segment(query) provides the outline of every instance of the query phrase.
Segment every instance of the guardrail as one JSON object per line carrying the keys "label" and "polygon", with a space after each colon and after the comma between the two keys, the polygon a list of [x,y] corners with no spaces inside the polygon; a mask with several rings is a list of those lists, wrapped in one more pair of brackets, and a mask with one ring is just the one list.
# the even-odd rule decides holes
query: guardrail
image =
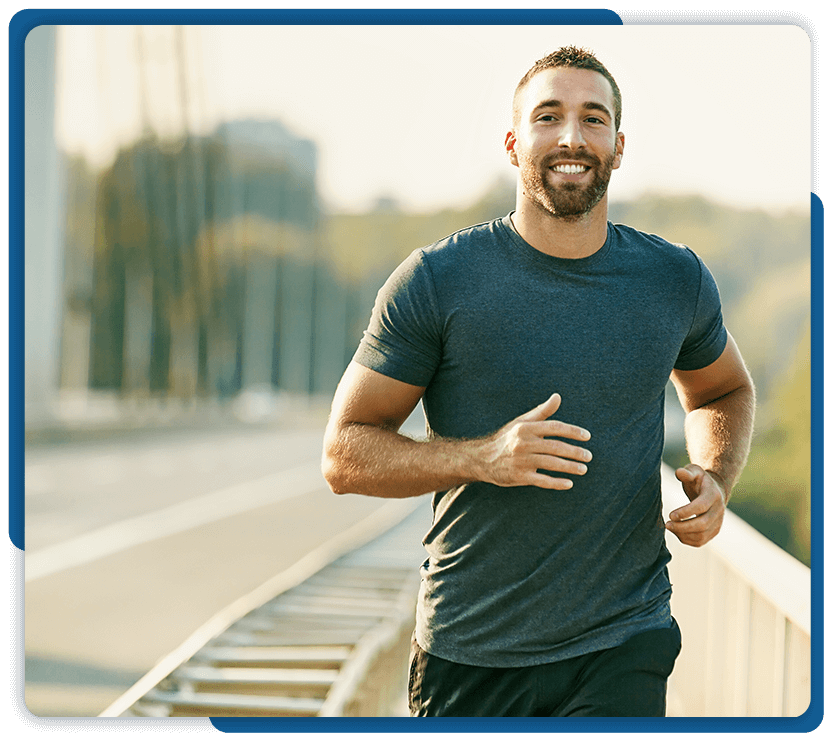
{"label": "guardrail", "polygon": [[[100,716],[397,716],[405,689],[407,659],[421,559],[420,540],[429,520],[428,498],[417,501],[390,501],[371,517],[217,615],[106,710]],[[684,546],[670,534],[666,535],[673,558],[669,568],[674,590],[672,609],[683,631],[683,648],[668,685],[668,715],[680,717],[713,716],[800,716],[810,703],[810,570],[727,510],[721,534],[702,549]],[[663,466],[664,514],[688,501],[671,469]]]}
{"label": "guardrail", "polygon": [[427,528],[431,513],[428,498],[387,502],[374,514],[310,554],[295,565],[220,612],[101,713],[100,717],[245,716],[388,716],[400,714],[406,681],[406,664],[414,622],[414,607],[420,580],[419,567],[422,560],[420,540]]}
{"label": "guardrail", "polygon": [[[807,711],[810,701],[810,638],[811,570],[767,539],[729,510],[719,535],[703,548],[687,547],[667,533],[667,543],[673,557],[669,567],[673,590],[672,611],[683,632],[683,648],[669,682],[668,715],[682,717],[714,716],[761,717],[796,717]],[[688,501],[670,468],[662,466],[664,514]]]}

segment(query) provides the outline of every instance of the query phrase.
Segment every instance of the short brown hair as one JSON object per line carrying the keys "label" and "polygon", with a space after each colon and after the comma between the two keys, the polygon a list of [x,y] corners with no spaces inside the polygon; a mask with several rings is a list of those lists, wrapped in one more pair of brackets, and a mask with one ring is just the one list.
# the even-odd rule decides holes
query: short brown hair
{"label": "short brown hair", "polygon": [[544,70],[561,67],[592,70],[601,74],[608,80],[612,90],[614,102],[616,131],[619,131],[621,121],[622,103],[620,90],[613,77],[607,69],[594,55],[589,49],[572,46],[563,47],[539,60],[531,67],[518,83],[513,97],[513,112],[514,120],[517,116],[519,93],[534,75]]}

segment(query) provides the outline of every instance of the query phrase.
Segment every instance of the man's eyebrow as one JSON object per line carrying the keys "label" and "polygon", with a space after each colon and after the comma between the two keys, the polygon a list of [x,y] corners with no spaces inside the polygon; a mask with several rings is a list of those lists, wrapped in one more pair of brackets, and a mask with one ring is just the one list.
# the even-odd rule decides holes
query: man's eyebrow
{"label": "man's eyebrow", "polygon": [[[606,106],[598,102],[588,101],[583,104],[582,108],[589,110],[597,110],[606,114],[609,118],[613,118],[612,114]],[[561,101],[556,99],[549,99],[539,103],[534,110],[537,111],[546,108],[558,108],[562,107]]]}
{"label": "man's eyebrow", "polygon": [[611,113],[607,107],[600,103],[596,102],[586,102],[583,106],[583,108],[591,110],[598,110],[606,114],[609,118],[613,118]]}

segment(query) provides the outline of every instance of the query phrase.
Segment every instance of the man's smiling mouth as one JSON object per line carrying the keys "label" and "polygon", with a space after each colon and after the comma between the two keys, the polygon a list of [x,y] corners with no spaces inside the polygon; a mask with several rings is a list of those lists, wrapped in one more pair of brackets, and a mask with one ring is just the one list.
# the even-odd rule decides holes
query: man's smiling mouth
{"label": "man's smiling mouth", "polygon": [[554,172],[566,174],[578,174],[586,172],[589,168],[585,165],[579,164],[557,164],[551,168]]}

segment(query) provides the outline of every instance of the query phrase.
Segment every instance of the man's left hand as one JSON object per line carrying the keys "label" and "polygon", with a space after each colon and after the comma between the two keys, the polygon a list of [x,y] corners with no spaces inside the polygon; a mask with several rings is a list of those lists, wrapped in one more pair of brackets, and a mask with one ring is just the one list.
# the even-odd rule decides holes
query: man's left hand
{"label": "man's left hand", "polygon": [[699,547],[711,540],[720,530],[724,517],[726,497],[724,485],[716,479],[712,473],[695,464],[690,464],[675,471],[676,478],[681,482],[686,495],[690,500],[689,504],[672,511],[666,526],[684,544]]}

